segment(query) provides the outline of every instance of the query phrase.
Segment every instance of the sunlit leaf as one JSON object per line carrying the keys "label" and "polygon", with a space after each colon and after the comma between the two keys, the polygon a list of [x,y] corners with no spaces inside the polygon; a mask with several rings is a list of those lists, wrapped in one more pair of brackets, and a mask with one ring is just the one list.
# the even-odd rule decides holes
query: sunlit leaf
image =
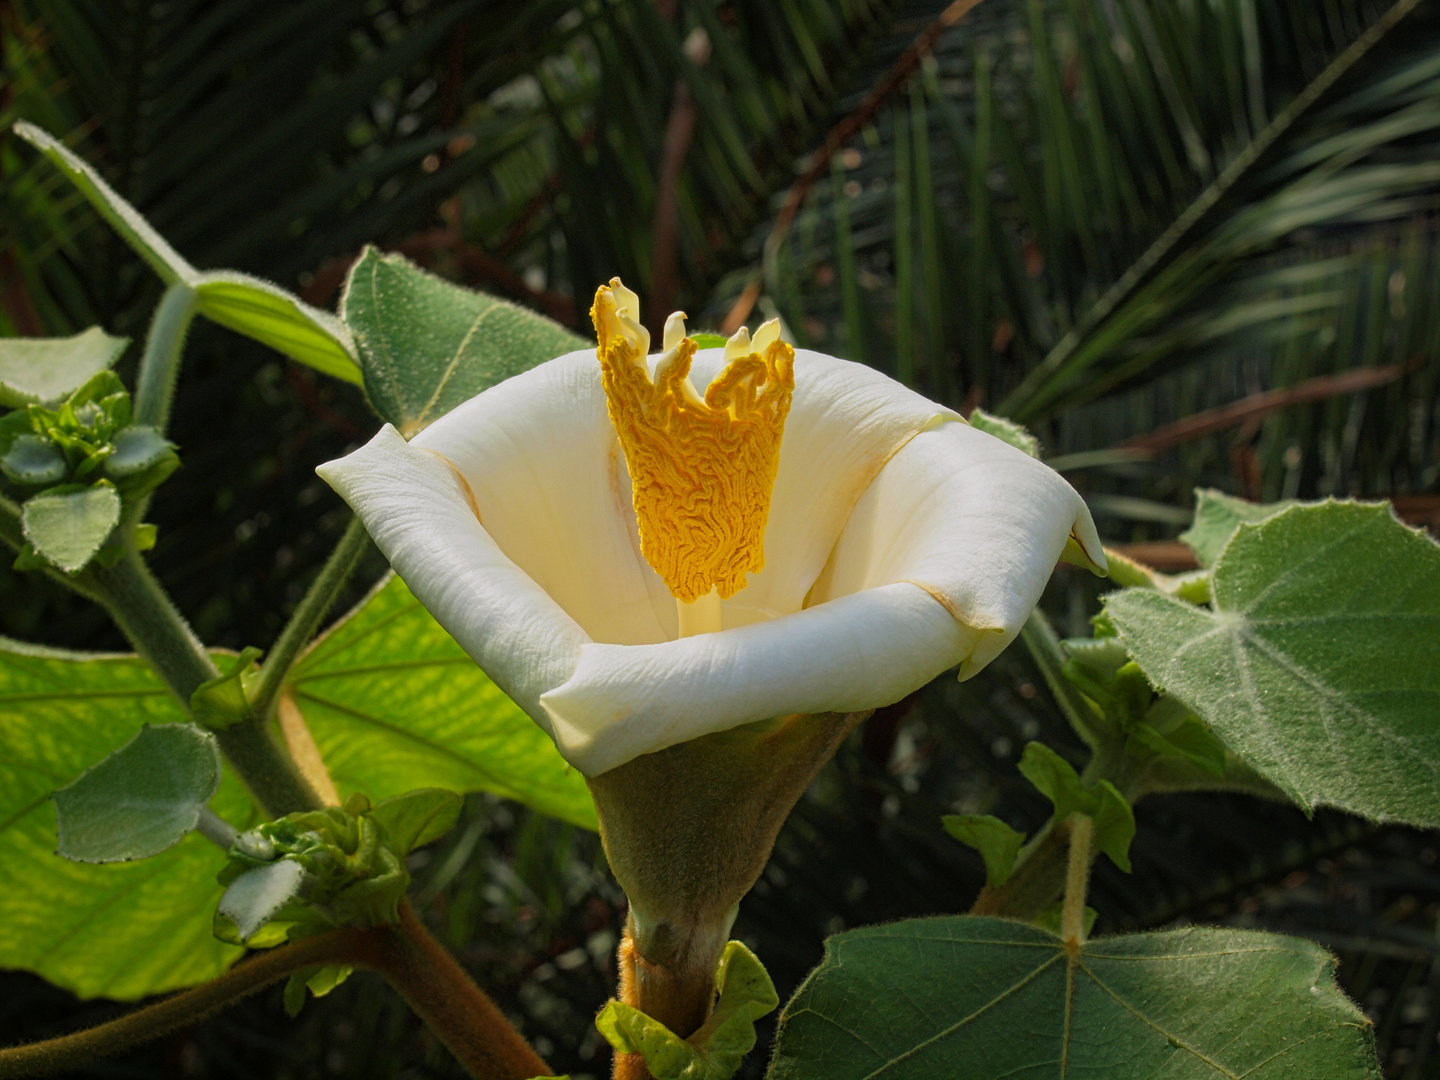
{"label": "sunlit leaf", "polygon": [[517,305],[454,285],[418,268],[402,256],[367,248],[350,272],[341,306],[342,319],[355,338],[367,393],[380,415],[408,438],[462,402],[505,379],[562,354],[585,347],[586,342],[555,322]]}
{"label": "sunlit leaf", "polygon": [[[147,665],[136,657],[69,653],[0,640],[0,863],[7,879],[25,887],[0,889],[0,968],[25,968],[84,997],[131,999],[199,983],[222,972],[240,953],[212,937],[213,910],[221,892],[214,878],[225,862],[224,853],[199,835],[188,836],[171,849],[145,861],[104,865],[74,863],[55,854],[57,839],[51,794],[136,735],[143,725],[184,723],[184,712]],[[211,807],[240,829],[250,825],[253,811],[240,786],[227,774]]]}
{"label": "sunlit leaf", "polygon": [[377,801],[420,788],[441,788],[456,792],[489,791],[518,800],[551,815],[595,829],[594,809],[582,776],[563,761],[550,739],[484,674],[413,596],[399,578],[391,577],[377,586],[368,599],[323,636],[292,670],[291,691],[342,796],[361,791]]}
{"label": "sunlit leaf", "polygon": [[69,338],[0,338],[0,408],[22,408],[29,404],[51,403],[62,399],[97,373],[112,366],[128,345],[129,339],[108,336],[97,327],[92,327]]}

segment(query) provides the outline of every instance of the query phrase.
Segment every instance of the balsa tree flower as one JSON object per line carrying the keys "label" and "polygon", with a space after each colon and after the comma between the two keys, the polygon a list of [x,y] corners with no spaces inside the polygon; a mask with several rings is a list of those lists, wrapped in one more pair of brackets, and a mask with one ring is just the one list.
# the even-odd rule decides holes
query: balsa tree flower
{"label": "balsa tree flower", "polygon": [[591,785],[609,860],[632,905],[622,958],[622,997],[686,1037],[709,1011],[714,970],[739,901],[761,871],[783,818],[848,731],[871,710],[895,702],[952,666],[965,678],[980,670],[1015,638],[1060,558],[1104,572],[1104,556],[1084,503],[1059,474],[871,368],[788,346],[774,321],[706,351],[686,336],[683,314],[670,316],[659,355],[651,355],[636,296],[615,280],[598,290],[592,312],[599,348],[567,354],[502,383],[457,408],[407,442],[388,424],[367,446],[319,470],[353,507],[407,585],[486,672],[542,727]]}

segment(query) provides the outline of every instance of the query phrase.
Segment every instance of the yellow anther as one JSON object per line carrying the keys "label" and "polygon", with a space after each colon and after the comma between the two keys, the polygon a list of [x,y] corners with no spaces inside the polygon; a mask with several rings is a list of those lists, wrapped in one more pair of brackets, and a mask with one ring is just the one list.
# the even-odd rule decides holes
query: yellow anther
{"label": "yellow anther", "polygon": [[759,327],[753,340],[743,329],[726,344],[727,365],[700,397],[688,378],[696,343],[684,335],[684,315],[677,312],[665,322],[664,353],[657,359],[653,380],[646,357],[650,336],[638,322],[638,300],[617,278],[598,289],[592,310],[609,413],[627,460],[644,557],[678,600],[690,605],[714,588],[723,599],[735,595],[764,564],[763,540],[785,421],[794,389],[793,348],[779,339],[778,321]]}

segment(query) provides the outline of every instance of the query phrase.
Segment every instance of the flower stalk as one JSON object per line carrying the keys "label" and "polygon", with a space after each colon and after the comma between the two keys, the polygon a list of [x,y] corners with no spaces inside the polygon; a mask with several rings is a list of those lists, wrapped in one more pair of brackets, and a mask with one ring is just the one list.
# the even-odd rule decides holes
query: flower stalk
{"label": "flower stalk", "polygon": [[141,360],[135,397],[134,422],[164,432],[168,424],[183,348],[190,324],[196,312],[198,297],[196,291],[184,282],[176,281],[167,288],[154,314]]}
{"label": "flower stalk", "polygon": [[343,535],[265,658],[251,697],[255,717],[267,717],[295,660],[313,639],[321,623],[371,544],[369,535],[360,519],[352,517]]}

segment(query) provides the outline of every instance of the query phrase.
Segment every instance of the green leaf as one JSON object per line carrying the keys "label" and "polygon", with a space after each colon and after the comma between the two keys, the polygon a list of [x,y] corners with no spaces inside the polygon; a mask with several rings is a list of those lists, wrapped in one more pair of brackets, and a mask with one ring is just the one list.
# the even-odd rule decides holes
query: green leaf
{"label": "green leaf", "polygon": [[1292,505],[1293,500],[1266,504],[1254,503],[1228,495],[1215,489],[1197,489],[1195,515],[1192,525],[1178,538],[1193,549],[1202,566],[1213,566],[1225,545],[1241,524],[1261,521]]}
{"label": "green leaf", "polygon": [[593,806],[582,776],[565,763],[551,741],[474,663],[395,576],[380,582],[367,599],[327,632],[298,662],[290,675],[290,689],[342,795],[359,790],[378,799],[435,786],[456,792],[489,791],[521,801],[543,812],[593,830],[597,827]]}
{"label": "green leaf", "polygon": [[217,908],[217,920],[222,917],[231,921],[235,929],[235,938],[225,935],[224,940],[246,942],[282,908],[299,898],[305,879],[305,869],[297,861],[283,859],[243,871],[228,885]]}
{"label": "green leaf", "polygon": [[41,436],[21,434],[13,439],[8,450],[0,459],[0,471],[16,483],[34,486],[50,485],[61,481],[67,476],[68,466],[64,453],[50,440]]}
{"label": "green leaf", "polygon": [[1212,1080],[1220,1076],[1250,1080],[1381,1080],[1370,1023],[1334,984],[1334,958],[1314,943],[1267,933],[1197,928],[1089,941],[1071,955],[1058,937],[1038,927],[994,918],[953,917],[922,919],[851,931],[827,940],[824,959],[783,1010],[769,1080],[935,1080],[939,1077],[991,1080],[1020,1077],[1093,1077],[1108,1080]]}
{"label": "green leaf", "polygon": [[968,419],[971,426],[979,430],[996,437],[1034,458],[1039,459],[1041,455],[1040,441],[1021,425],[999,416],[991,415],[976,407],[971,413]]}
{"label": "green leaf", "polygon": [[198,311],[213,321],[252,338],[323,373],[358,385],[363,381],[350,333],[336,316],[313,307],[271,282],[233,271],[218,271],[199,274],[195,282]]}
{"label": "green leaf", "polygon": [[383,255],[369,246],[350,270],[341,304],[341,316],[354,338],[364,375],[364,387],[379,415],[409,438],[458,405],[495,384],[564,353],[585,347],[587,342],[556,323],[518,305],[459,287],[424,271],[399,254]]}
{"label": "green leaf", "polygon": [[[49,650],[0,639],[0,857],[7,879],[25,886],[0,890],[0,968],[27,969],[83,997],[103,996],[127,1000],[196,984],[220,974],[241,952],[212,938],[212,917],[219,891],[214,878],[225,862],[225,854],[199,835],[190,835],[168,851],[140,862],[99,865],[77,863],[58,857],[52,793],[137,734],[143,726],[185,722],[185,713],[144,661],[132,656],[101,656]],[[211,806],[219,815],[243,829],[255,815],[239,784],[227,773]]]}
{"label": "green leaf", "polygon": [[719,963],[716,978],[718,1000],[708,1021],[688,1039],[681,1039],[658,1021],[629,1005],[611,999],[596,1019],[596,1026],[618,1054],[641,1054],[651,1075],[658,1080],[729,1080],[756,1042],[755,1021],[774,1010],[780,1003],[772,981],[755,954],[738,941],[728,941]]}
{"label": "green leaf", "polygon": [[[337,317],[314,308],[275,284],[234,271],[200,272],[171,247],[132,205],[116,193],[90,165],[38,127],[22,121],[13,130],[52,160],[119,235],[142,257],[167,285],[180,281],[196,289],[198,311],[213,321],[248,336],[322,372],[358,384],[362,381],[350,335]],[[0,382],[4,381],[5,368],[0,358]],[[4,403],[0,386],[0,404]]]}
{"label": "green leaf", "polygon": [[114,450],[104,463],[105,473],[117,481],[135,477],[173,456],[174,444],[165,439],[155,428],[143,425],[131,425],[117,432],[113,440]]}
{"label": "green leaf", "polygon": [[113,365],[129,343],[129,338],[110,337],[96,326],[68,338],[0,338],[0,407],[18,409],[30,404],[45,404],[58,401],[83,384],[96,373]]}
{"label": "green leaf", "polygon": [[263,653],[259,648],[247,647],[230,662],[228,669],[223,674],[201,684],[191,695],[190,708],[195,723],[213,730],[222,730],[250,718],[253,708],[248,696],[249,684],[257,677],[256,662]]}
{"label": "green leaf", "polygon": [[1084,786],[1074,768],[1050,747],[1038,742],[1030,742],[1025,748],[1018,766],[1019,770],[1054,806],[1054,818],[1063,823],[1072,813],[1093,814],[1098,805],[1098,795]]}
{"label": "green leaf", "polygon": [[1128,850],[1136,829],[1133,810],[1128,801],[1109,780],[1100,780],[1098,805],[1093,815],[1093,845],[1105,854],[1122,870],[1127,873],[1131,872]]}
{"label": "green leaf", "polygon": [[297,1017],[303,1005],[307,988],[316,998],[325,996],[348,979],[355,969],[349,965],[328,965],[305,969],[292,975],[287,982],[283,998],[287,1016]]}
{"label": "green leaf", "polygon": [[195,829],[201,810],[218,790],[221,774],[220,754],[213,736],[192,724],[144,725],[135,737],[55,793],[58,840],[57,853],[76,862],[105,863],[145,859],[169,849]]}
{"label": "green leaf", "polygon": [[1132,655],[1153,682],[1191,707],[1233,752],[1303,806],[1330,803],[1375,819],[1440,825],[1440,663],[1440,545],[1399,523],[1386,505],[1328,502],[1291,508],[1259,524],[1241,525],[1214,566],[1214,610],[1196,607],[1148,590],[1127,590],[1107,597],[1106,611]]}
{"label": "green leaf", "polygon": [[1087,787],[1073,768],[1053,750],[1041,743],[1031,742],[1026,747],[1018,767],[1021,773],[1054,803],[1054,821],[1062,824],[1075,812],[1091,817],[1094,825],[1094,846],[1107,855],[1125,872],[1130,872],[1128,848],[1135,831],[1133,811],[1129,803],[1110,781],[1102,779],[1095,788]]}
{"label": "green leaf", "polygon": [[27,122],[21,121],[14,124],[14,132],[39,150],[57,166],[110,225],[154,270],[167,285],[180,280],[192,284],[198,275],[197,271],[157,233],[137,210],[111,188],[91,166],[46,132]]}
{"label": "green leaf", "polygon": [[22,527],[25,538],[39,554],[64,571],[77,573],[93,558],[119,521],[121,501],[116,489],[106,483],[85,489],[58,494],[50,493],[38,495],[26,501],[22,509]]}
{"label": "green leaf", "polygon": [[988,885],[993,888],[1003,885],[1009,878],[1025,836],[998,818],[988,815],[947,815],[942,818],[943,826],[951,836],[979,852],[986,866]]}
{"label": "green leaf", "polygon": [[697,344],[697,349],[722,348],[726,345],[728,339],[723,334],[707,332],[696,332],[688,335]]}
{"label": "green leaf", "polygon": [[413,790],[382,801],[375,805],[370,815],[385,828],[386,841],[398,855],[403,856],[415,848],[433,842],[453,828],[463,805],[463,799],[453,792],[436,788]]}

